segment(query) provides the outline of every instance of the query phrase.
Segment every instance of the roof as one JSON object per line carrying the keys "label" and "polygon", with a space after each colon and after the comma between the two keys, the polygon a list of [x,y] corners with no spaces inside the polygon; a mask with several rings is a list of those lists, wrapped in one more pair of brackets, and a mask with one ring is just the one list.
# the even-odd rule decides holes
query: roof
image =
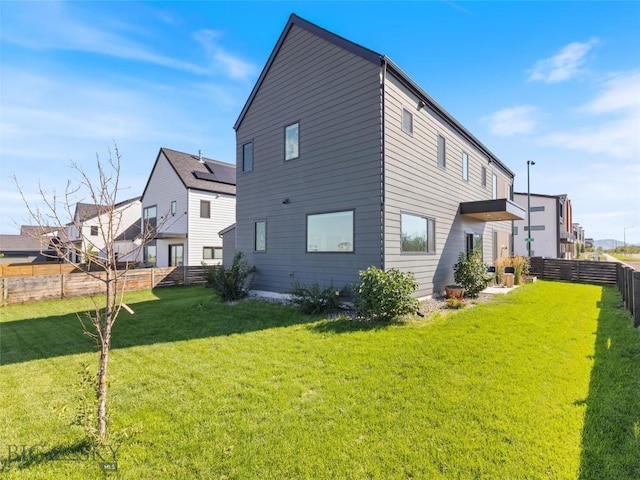
{"label": "roof", "polygon": [[236,228],[236,223],[233,223],[224,229],[219,232],[218,235],[221,237],[226,234],[232,231]]}
{"label": "roof", "polygon": [[115,241],[128,241],[135,240],[141,233],[141,216],[133,223],[115,238]]}
{"label": "roof", "polygon": [[[108,205],[96,205],[96,204],[77,202],[74,218],[78,218],[78,221],[83,222],[96,217],[110,208]],[[126,205],[141,200],[140,196],[115,203],[114,208],[117,209]]]}
{"label": "roof", "polygon": [[20,235],[25,235],[33,237],[44,235],[51,233],[57,232],[61,227],[42,226],[36,225],[21,225],[20,230]]}
{"label": "roof", "polygon": [[[530,196],[549,198],[558,199],[563,199],[563,200],[567,198],[567,194],[560,194],[556,195],[542,194],[530,192]],[[514,192],[514,195],[528,196],[527,192]]]}
{"label": "roof", "polygon": [[191,154],[181,152],[162,147],[160,149],[153,168],[143,192],[143,198],[149,185],[150,180],[156,167],[157,163],[161,156],[165,157],[181,181],[185,188],[209,192],[232,195],[236,196],[236,165]]}
{"label": "roof", "polygon": [[45,241],[41,241],[41,239],[28,235],[8,235],[2,234],[0,237],[0,252],[40,252],[42,249],[47,247],[50,239],[47,236]]}
{"label": "roof", "polygon": [[495,155],[460,123],[421,88],[388,57],[355,43],[303,19],[292,13],[279,38],[237,120],[234,125],[234,130],[238,129],[288,34],[294,25],[303,29],[327,41],[364,59],[385,68],[397,78],[421,100],[436,115],[451,126],[455,131],[486,155],[491,163],[495,163],[507,174],[514,178],[514,173]]}

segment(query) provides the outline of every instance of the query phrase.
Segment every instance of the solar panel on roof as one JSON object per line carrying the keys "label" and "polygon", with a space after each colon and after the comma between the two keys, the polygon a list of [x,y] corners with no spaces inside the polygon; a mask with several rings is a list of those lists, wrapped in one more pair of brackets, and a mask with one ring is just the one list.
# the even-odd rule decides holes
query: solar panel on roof
{"label": "solar panel on roof", "polygon": [[233,185],[235,185],[235,170],[228,169],[221,167],[214,173],[195,171],[193,172],[194,176],[198,179]]}

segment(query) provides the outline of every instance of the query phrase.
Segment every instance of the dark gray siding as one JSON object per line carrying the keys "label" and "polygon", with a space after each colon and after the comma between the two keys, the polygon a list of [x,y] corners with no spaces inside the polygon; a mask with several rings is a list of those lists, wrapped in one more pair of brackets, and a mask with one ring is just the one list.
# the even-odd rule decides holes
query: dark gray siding
{"label": "dark gray siding", "polygon": [[[485,262],[492,263],[494,259],[494,231],[511,233],[511,222],[480,222],[460,216],[458,212],[460,202],[490,199],[492,195],[491,182],[492,166],[481,152],[427,108],[418,108],[418,99],[394,77],[390,75],[385,80],[385,237],[385,268],[396,268],[414,273],[420,285],[418,295],[423,296],[443,291],[445,285],[453,282],[453,267],[460,252],[465,250],[465,233],[483,234],[483,249]],[[400,216],[402,212],[415,214],[434,218],[436,223],[436,254],[411,254],[401,253],[400,242]],[[437,135],[442,135],[446,140],[446,169],[437,166]],[[403,132],[401,126],[402,107],[413,113],[413,136]],[[462,180],[462,151],[469,155],[469,181]],[[487,186],[483,187],[480,180],[482,166],[487,167]],[[504,182],[512,183],[512,179],[496,168],[497,173]]]}
{"label": "dark gray siding", "polygon": [[[315,281],[326,286],[332,281],[337,288],[358,279],[357,271],[373,264],[381,266],[381,104],[379,67],[294,25],[281,47],[237,130],[237,166],[236,248],[246,253],[249,264],[257,267],[254,289],[286,292],[295,278],[307,284]],[[355,210],[355,253],[306,253],[306,214],[340,210]],[[284,126],[299,121],[300,157],[284,162]],[[266,252],[254,252],[254,224],[255,220],[266,220]],[[253,172],[242,173],[242,144],[253,140]]]}

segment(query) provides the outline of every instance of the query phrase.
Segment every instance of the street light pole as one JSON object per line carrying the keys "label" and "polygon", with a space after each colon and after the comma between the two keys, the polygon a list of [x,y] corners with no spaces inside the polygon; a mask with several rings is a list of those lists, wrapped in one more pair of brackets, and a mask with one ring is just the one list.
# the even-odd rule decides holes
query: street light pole
{"label": "street light pole", "polygon": [[624,251],[626,254],[626,230],[628,229],[635,228],[635,226],[629,226],[623,228],[623,241]]}
{"label": "street light pole", "polygon": [[532,240],[531,227],[531,221],[530,216],[531,212],[530,197],[530,166],[535,165],[535,161],[529,160],[527,162],[527,221],[528,225],[527,230],[528,228],[527,247],[527,256],[531,258],[531,244]]}

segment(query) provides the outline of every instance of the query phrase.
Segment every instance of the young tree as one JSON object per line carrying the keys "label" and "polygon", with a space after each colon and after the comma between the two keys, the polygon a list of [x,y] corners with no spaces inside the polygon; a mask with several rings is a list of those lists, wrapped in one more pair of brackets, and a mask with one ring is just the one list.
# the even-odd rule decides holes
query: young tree
{"label": "young tree", "polygon": [[[70,162],[76,180],[68,180],[62,198],[54,191],[49,195],[39,184],[38,193],[42,208],[29,203],[15,175],[14,182],[26,206],[31,220],[40,228],[36,235],[51,231],[51,226],[58,226],[42,249],[44,254],[82,269],[81,261],[89,259],[93,268],[85,269],[86,273],[104,283],[105,301],[101,307],[95,302],[95,310],[86,314],[92,324],[89,328],[82,322],[85,333],[95,339],[99,350],[99,361],[96,379],[97,405],[97,431],[101,440],[106,440],[108,415],[107,408],[107,373],[113,326],[122,308],[134,313],[122,302],[128,269],[117,270],[117,258],[138,258],[141,248],[153,238],[158,225],[142,225],[141,233],[137,241],[131,244],[127,251],[116,251],[116,237],[121,230],[123,219],[122,211],[117,209],[117,197],[120,192],[121,156],[116,144],[113,150],[109,149],[109,160],[105,162],[96,154],[97,178],[93,178],[76,162]],[[83,218],[74,213],[78,198],[89,201],[94,205],[98,236],[101,244],[98,248],[92,239],[96,235],[85,235],[86,226],[83,230]],[[72,218],[70,224],[66,218]],[[45,250],[54,251],[48,254]]]}

